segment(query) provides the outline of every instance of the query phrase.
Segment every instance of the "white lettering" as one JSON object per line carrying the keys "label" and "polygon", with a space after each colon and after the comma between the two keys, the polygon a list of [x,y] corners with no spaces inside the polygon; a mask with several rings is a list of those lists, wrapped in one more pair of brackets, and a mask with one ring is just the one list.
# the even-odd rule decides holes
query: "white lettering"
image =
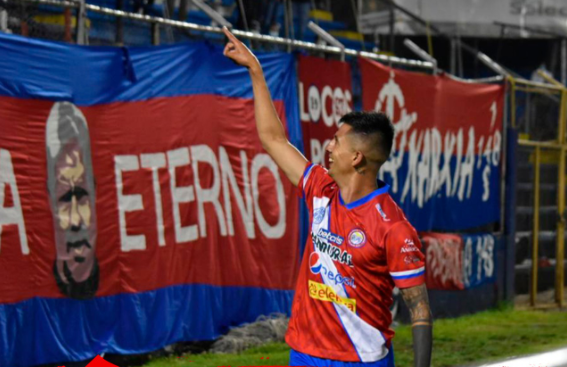
{"label": "white lettering", "polygon": [[320,96],[316,86],[313,85],[309,87],[308,93],[309,109],[309,115],[312,122],[318,122],[320,118],[322,108],[323,108]]}
{"label": "white lettering", "polygon": [[[306,110],[306,105],[304,100],[304,96],[303,83],[299,81],[299,90],[300,110],[300,117],[301,121],[309,121],[310,118],[309,111]],[[307,105],[309,104],[308,102]]]}
{"label": "white lettering", "polygon": [[161,193],[161,189],[159,181],[158,169],[166,167],[165,153],[156,153],[154,154],[141,154],[140,157],[142,167],[151,169],[152,173],[152,187],[153,187],[156,216],[158,235],[158,242],[159,246],[165,246],[164,226]]}
{"label": "white lettering", "polygon": [[[223,210],[219,201],[220,187],[220,177],[218,163],[212,149],[206,145],[191,146],[191,155],[193,159],[193,169],[195,184],[195,189],[198,206],[198,211],[200,234],[202,238],[206,237],[206,224],[204,208],[204,203],[212,203],[216,213],[220,229],[221,236],[227,236],[226,223]],[[198,166],[199,162],[207,163],[212,169],[213,174],[212,179],[212,184],[210,188],[206,189],[202,187]]]}
{"label": "white lettering", "polygon": [[234,235],[234,230],[230,192],[230,188],[232,188],[236,201],[248,238],[255,239],[253,203],[252,199],[250,182],[248,172],[248,160],[245,152],[241,150],[240,155],[242,169],[243,185],[243,190],[246,203],[245,204],[238,185],[227,154],[225,148],[219,147],[223,190],[227,222],[228,235]]}
{"label": "white lettering", "polygon": [[[0,149],[0,239],[1,241],[2,230],[4,225],[16,224],[17,226],[21,250],[23,255],[29,255],[30,251],[28,245],[20,199],[19,192],[13,168],[10,151],[4,149]],[[13,203],[13,207],[5,207],[5,189],[7,185],[10,189]]]}
{"label": "white lettering", "polygon": [[176,180],[176,168],[188,165],[190,164],[188,148],[180,148],[175,150],[171,150],[167,152],[170,177],[170,182],[174,221],[175,238],[177,243],[181,243],[193,241],[198,238],[197,225],[195,224],[183,227],[181,223],[181,217],[179,207],[180,203],[186,203],[194,201],[195,197],[192,185],[181,187],[177,187]]}
{"label": "white lettering", "polygon": [[313,164],[318,164],[326,167],[326,163],[325,158],[326,154],[326,150],[330,141],[328,139],[324,141],[322,145],[318,139],[310,139],[311,151],[311,160]]}
{"label": "white lettering", "polygon": [[327,127],[332,127],[334,123],[335,120],[333,115],[333,111],[331,109],[331,114],[328,113],[327,108],[326,109],[327,104],[326,102],[328,98],[332,98],[333,96],[333,92],[330,86],[325,86],[322,91],[321,98],[321,105],[323,121]]}
{"label": "white lettering", "polygon": [[[251,169],[252,189],[256,216],[259,227],[263,234],[268,238],[281,238],[285,232],[286,226],[286,218],[285,195],[277,166],[271,158],[266,154],[259,154],[253,159]],[[275,179],[276,184],[277,200],[279,208],[279,217],[277,223],[272,227],[266,220],[261,210],[259,202],[260,191],[259,188],[259,173],[262,168],[267,168],[272,174]]]}
{"label": "white lettering", "polygon": [[142,196],[139,194],[133,194],[125,195],[123,192],[123,187],[122,172],[135,171],[139,169],[138,157],[134,155],[118,155],[114,157],[115,167],[115,173],[119,219],[121,246],[121,250],[125,252],[133,250],[145,250],[146,246],[145,235],[127,235],[126,213],[144,209],[143,205]]}

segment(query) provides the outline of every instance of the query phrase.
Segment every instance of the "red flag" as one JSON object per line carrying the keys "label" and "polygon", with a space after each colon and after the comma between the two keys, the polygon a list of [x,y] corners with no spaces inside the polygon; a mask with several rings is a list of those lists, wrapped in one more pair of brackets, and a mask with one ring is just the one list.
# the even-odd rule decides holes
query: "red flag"
{"label": "red flag", "polygon": [[100,356],[96,356],[87,366],[88,367],[118,367],[118,366],[106,361],[101,357]]}

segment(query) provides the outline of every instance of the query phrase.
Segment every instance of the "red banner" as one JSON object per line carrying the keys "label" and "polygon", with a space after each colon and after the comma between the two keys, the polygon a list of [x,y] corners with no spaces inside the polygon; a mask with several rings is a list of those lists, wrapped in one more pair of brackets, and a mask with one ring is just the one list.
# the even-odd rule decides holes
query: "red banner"
{"label": "red banner", "polygon": [[434,75],[397,70],[373,61],[360,58],[360,64],[362,77],[363,109],[385,112],[391,119],[395,127],[396,137],[390,158],[383,166],[379,174],[391,185],[391,193],[418,230],[436,230],[457,231],[500,221],[500,188],[504,86],[456,81],[445,75]]}
{"label": "red banner", "polygon": [[328,161],[327,146],[337,130],[339,119],[346,113],[351,111],[353,106],[350,65],[344,62],[313,57],[299,56],[299,88],[300,114],[306,157],[315,164],[327,166]]}
{"label": "red banner", "polygon": [[427,233],[420,233],[421,239],[425,249],[426,269],[426,280],[427,288],[431,289],[452,290],[461,290],[465,288],[463,281],[463,241],[461,237],[455,234]]}
{"label": "red banner", "polygon": [[[198,284],[257,287],[292,290],[300,255],[296,246],[298,235],[297,198],[293,187],[261,147],[254,124],[253,100],[209,95],[194,95],[182,97],[157,98],[145,101],[119,102],[79,108],[70,103],[0,97],[0,204],[1,218],[0,267],[2,271],[0,303],[16,302],[33,297],[63,297],[84,298],[150,290],[176,284]],[[285,124],[284,104],[276,102],[278,112]]]}

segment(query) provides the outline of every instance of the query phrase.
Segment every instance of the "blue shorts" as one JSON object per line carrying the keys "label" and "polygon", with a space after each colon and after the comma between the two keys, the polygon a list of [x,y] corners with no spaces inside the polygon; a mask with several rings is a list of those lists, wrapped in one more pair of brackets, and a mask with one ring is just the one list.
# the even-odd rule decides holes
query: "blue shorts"
{"label": "blue shorts", "polygon": [[394,352],[392,347],[390,347],[388,355],[382,359],[374,362],[347,362],[314,357],[303,353],[298,352],[292,349],[290,353],[290,359],[289,366],[301,366],[324,367],[394,367]]}

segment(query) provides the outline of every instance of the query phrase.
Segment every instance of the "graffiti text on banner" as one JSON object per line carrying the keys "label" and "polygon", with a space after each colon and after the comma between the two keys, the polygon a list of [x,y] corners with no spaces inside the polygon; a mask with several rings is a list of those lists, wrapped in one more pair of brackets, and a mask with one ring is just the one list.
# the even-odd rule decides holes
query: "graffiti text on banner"
{"label": "graffiti text on banner", "polygon": [[363,108],[382,111],[391,117],[395,127],[396,137],[390,159],[385,163],[380,173],[391,185],[391,193],[400,204],[414,225],[420,230],[440,229],[445,230],[458,230],[483,225],[499,220],[500,193],[499,189],[502,136],[502,108],[504,89],[500,85],[468,84],[458,82],[442,76],[434,76],[395,70],[368,60],[360,59],[363,82]]}
{"label": "graffiti text on banner", "polygon": [[482,284],[494,282],[496,275],[495,267],[496,261],[496,238],[490,234],[468,235],[445,234],[439,233],[425,232],[420,234],[424,246],[426,257],[426,281],[428,289],[455,290],[468,289]]}

